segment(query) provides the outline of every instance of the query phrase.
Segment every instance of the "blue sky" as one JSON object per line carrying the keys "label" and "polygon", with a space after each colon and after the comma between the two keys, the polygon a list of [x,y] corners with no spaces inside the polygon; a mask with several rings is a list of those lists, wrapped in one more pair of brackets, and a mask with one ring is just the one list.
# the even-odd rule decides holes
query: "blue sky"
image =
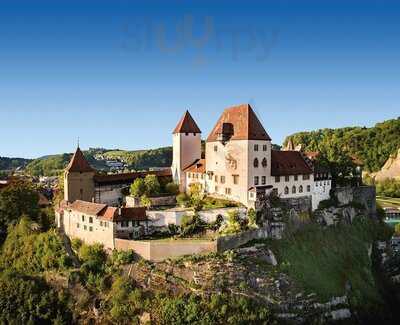
{"label": "blue sky", "polygon": [[97,147],[132,149],[151,148],[170,145],[172,131],[185,109],[189,109],[206,137],[224,108],[241,103],[251,103],[275,143],[281,143],[286,135],[303,130],[357,125],[370,126],[380,121],[399,117],[400,81],[400,3],[395,1],[278,1],[102,1],[62,1],[0,1],[0,156],[36,157],[48,154],[73,151],[79,136],[82,148]]}

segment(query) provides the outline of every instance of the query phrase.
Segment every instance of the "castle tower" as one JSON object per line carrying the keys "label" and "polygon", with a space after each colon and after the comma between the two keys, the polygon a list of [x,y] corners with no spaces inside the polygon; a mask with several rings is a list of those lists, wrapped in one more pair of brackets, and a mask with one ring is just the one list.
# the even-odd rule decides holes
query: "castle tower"
{"label": "castle tower", "polygon": [[172,174],[174,182],[180,185],[180,190],[185,191],[185,181],[186,183],[184,169],[192,164],[197,160],[201,159],[201,131],[188,111],[186,111],[184,115],[177,125],[173,132],[173,153]]}
{"label": "castle tower", "polygon": [[92,202],[94,198],[95,194],[94,179],[95,171],[90,165],[85,158],[82,152],[78,146],[76,151],[71,160],[64,173],[64,200],[71,203],[76,200],[80,200]]}

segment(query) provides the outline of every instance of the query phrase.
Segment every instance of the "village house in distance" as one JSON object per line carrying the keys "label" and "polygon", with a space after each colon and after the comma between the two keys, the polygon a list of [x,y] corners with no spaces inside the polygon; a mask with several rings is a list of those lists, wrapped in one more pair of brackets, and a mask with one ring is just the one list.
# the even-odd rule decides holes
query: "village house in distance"
{"label": "village house in distance", "polygon": [[[253,209],[258,210],[267,196],[272,192],[283,199],[303,199],[309,202],[310,210],[318,207],[319,202],[329,198],[331,187],[331,176],[329,171],[320,169],[314,166],[314,159],[317,153],[301,153],[289,143],[288,150],[273,150],[270,137],[249,104],[226,108],[205,141],[205,152],[202,152],[201,129],[187,110],[173,131],[173,162],[170,169],[155,171],[102,175],[96,172],[87,161],[79,147],[77,149],[64,173],[64,198],[56,212],[58,226],[71,238],[79,238],[88,243],[100,242],[107,248],[116,248],[116,239],[135,239],[148,232],[149,227],[167,228],[170,224],[180,225],[180,218],[186,213],[175,209],[163,211],[147,209],[128,204],[124,193],[136,179],[154,175],[164,183],[173,181],[178,185],[181,192],[188,192],[192,184],[197,184],[205,195],[237,202],[242,205],[244,210]],[[207,216],[208,220],[215,220],[220,212],[210,211]]]}

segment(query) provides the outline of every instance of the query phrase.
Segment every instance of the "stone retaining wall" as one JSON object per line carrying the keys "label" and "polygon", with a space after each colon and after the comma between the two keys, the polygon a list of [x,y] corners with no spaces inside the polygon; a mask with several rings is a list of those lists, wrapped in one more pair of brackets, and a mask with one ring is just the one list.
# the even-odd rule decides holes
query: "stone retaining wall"
{"label": "stone retaining wall", "polygon": [[217,252],[223,252],[227,250],[234,249],[247,243],[255,239],[263,239],[269,237],[269,233],[268,228],[261,228],[259,229],[246,231],[239,234],[224,236],[217,239]]}

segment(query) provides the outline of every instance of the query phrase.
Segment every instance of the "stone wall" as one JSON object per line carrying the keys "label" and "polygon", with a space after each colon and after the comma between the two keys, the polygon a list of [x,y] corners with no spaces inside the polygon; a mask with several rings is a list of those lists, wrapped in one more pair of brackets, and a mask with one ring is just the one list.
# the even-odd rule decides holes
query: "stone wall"
{"label": "stone wall", "polygon": [[217,251],[220,252],[236,248],[249,242],[255,239],[263,239],[269,237],[269,232],[268,228],[261,228],[259,229],[246,231],[239,234],[232,235],[220,237],[217,240]]}
{"label": "stone wall", "polygon": [[294,210],[299,214],[304,213],[308,213],[312,211],[312,197],[310,196],[301,196],[303,197],[293,198],[281,198],[281,201],[286,204],[289,208]]}
{"label": "stone wall", "polygon": [[217,252],[217,242],[209,240],[177,240],[155,241],[138,241],[119,239],[115,239],[114,243],[117,250],[132,250],[144,259],[156,262],[162,261],[169,258],[175,258],[187,255],[208,253],[213,252]]}
{"label": "stone wall", "polygon": [[338,201],[340,205],[347,205],[353,203],[357,203],[363,205],[365,208],[368,216],[375,217],[376,215],[376,190],[374,186],[361,186],[359,187],[346,187],[338,188],[334,189],[334,194]]}
{"label": "stone wall", "polygon": [[[176,203],[176,196],[174,195],[172,196],[171,196],[150,197],[151,205],[155,207],[160,206],[174,206]],[[130,196],[125,197],[126,202],[126,206],[129,207],[141,207],[140,198],[137,198]]]}

